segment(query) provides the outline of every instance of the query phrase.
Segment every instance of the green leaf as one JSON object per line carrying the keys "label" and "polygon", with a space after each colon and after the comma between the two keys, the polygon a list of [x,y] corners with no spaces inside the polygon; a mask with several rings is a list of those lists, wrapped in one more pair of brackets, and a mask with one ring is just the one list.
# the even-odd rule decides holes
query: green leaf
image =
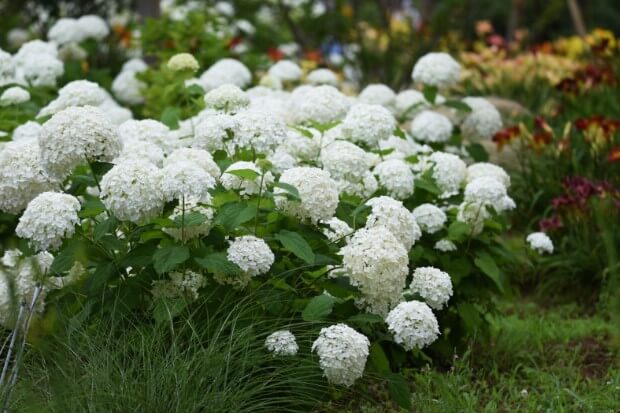
{"label": "green leaf", "polygon": [[300,195],[297,189],[297,188],[292,185],[282,182],[275,182],[272,186],[280,188],[284,190],[287,197],[288,198],[294,200],[300,201],[301,199]]}
{"label": "green leaf", "polygon": [[450,101],[446,101],[443,105],[449,107],[450,107],[462,112],[469,113],[472,111],[471,107],[464,102],[463,101],[453,100],[448,100]]}
{"label": "green leaf", "polygon": [[170,321],[177,316],[188,306],[188,302],[183,298],[167,298],[163,299],[159,299],[155,304],[153,308],[153,317],[155,321],[159,324]]}
{"label": "green leaf", "polygon": [[98,162],[93,162],[90,164],[93,172],[98,176],[102,176],[106,174],[114,165],[113,163],[104,162],[96,161]]}
{"label": "green leaf", "polygon": [[474,332],[482,322],[482,319],[479,311],[473,304],[465,302],[457,305],[457,309],[459,316],[463,321],[466,329],[470,332]]}
{"label": "green leaf", "polygon": [[153,263],[153,252],[156,248],[156,243],[146,243],[138,246],[130,251],[123,257],[118,261],[120,267],[144,267],[148,266]]}
{"label": "green leaf", "polygon": [[93,231],[93,237],[95,241],[99,241],[103,236],[116,230],[118,223],[117,219],[113,217],[104,220],[98,223],[95,227]]}
{"label": "green leaf", "polygon": [[401,139],[406,140],[406,136],[404,132],[401,128],[397,126],[394,131],[393,134]]}
{"label": "green leaf", "polygon": [[360,313],[349,317],[347,321],[354,323],[372,324],[383,323],[384,319],[380,316],[375,314],[365,313]]}
{"label": "green leaf", "polygon": [[286,230],[282,230],[274,237],[281,242],[285,249],[289,251],[306,262],[310,264],[314,263],[315,257],[313,250],[304,238],[300,235],[298,233]]}
{"label": "green leaf", "polygon": [[99,215],[105,211],[105,207],[102,202],[98,199],[91,199],[83,203],[81,211],[79,213],[80,218],[90,218],[95,217]]}
{"label": "green leaf", "polygon": [[466,149],[471,157],[477,162],[487,162],[489,158],[489,155],[485,148],[479,143],[472,143],[468,145],[467,144]]}
{"label": "green leaf", "polygon": [[376,371],[384,375],[391,373],[389,361],[380,343],[376,342],[370,346],[369,356],[370,362]]}
{"label": "green leaf", "polygon": [[470,234],[472,229],[470,225],[464,222],[460,221],[455,221],[450,224],[448,231],[448,239],[452,241],[461,242]]}
{"label": "green leaf", "polygon": [[195,257],[194,260],[197,264],[206,269],[211,273],[215,274],[232,275],[238,274],[242,271],[237,265],[229,261],[228,261],[226,252],[218,252],[212,253],[204,257]]}
{"label": "green leaf", "polygon": [[91,296],[98,295],[101,290],[106,284],[109,279],[115,274],[116,268],[113,262],[105,262],[99,264],[92,275],[87,279],[86,285],[86,289]]}
{"label": "green leaf", "polygon": [[198,212],[190,212],[183,215],[179,215],[175,217],[173,222],[174,224],[173,226],[177,228],[182,228],[183,226],[188,227],[192,227],[202,225],[209,218],[205,215]]}
{"label": "green leaf", "polygon": [[322,294],[311,299],[302,312],[302,317],[304,321],[318,321],[322,320],[331,313],[336,299],[328,295]]}
{"label": "green leaf", "polygon": [[188,247],[171,245],[162,247],[153,254],[154,268],[160,274],[168,272],[180,264],[184,262],[190,257],[190,253]]}
{"label": "green leaf", "polygon": [[425,98],[429,103],[434,104],[435,102],[438,91],[437,87],[428,85],[425,85],[423,89],[423,94]]}
{"label": "green leaf", "polygon": [[430,176],[423,175],[415,180],[415,185],[416,189],[420,188],[435,195],[438,195],[442,193],[441,189],[437,185],[434,179]]}
{"label": "green leaf", "polygon": [[500,278],[500,270],[492,256],[485,252],[479,252],[473,263],[485,274],[494,281],[500,292],[504,293],[504,288]]}
{"label": "green leaf", "polygon": [[178,129],[181,112],[180,108],[174,107],[166,107],[161,114],[160,121],[170,128],[173,129]]}
{"label": "green leaf", "polygon": [[75,261],[76,250],[77,244],[73,243],[68,245],[59,252],[54,258],[49,270],[49,274],[59,274],[70,270],[73,265]]}
{"label": "green leaf", "polygon": [[395,373],[390,373],[385,376],[388,382],[388,388],[391,398],[402,408],[411,411],[412,406],[411,397],[411,393],[408,384],[406,380],[401,374]]}
{"label": "green leaf", "polygon": [[228,170],[224,173],[229,174],[237,176],[243,179],[251,180],[255,180],[256,178],[260,177],[260,174],[255,171],[251,169],[237,169],[233,170]]}
{"label": "green leaf", "polygon": [[214,220],[214,224],[223,226],[226,231],[232,231],[240,225],[255,217],[256,211],[256,207],[253,205],[242,203],[229,203],[223,205],[219,210],[217,215]]}
{"label": "green leaf", "polygon": [[203,96],[205,93],[204,89],[200,86],[196,84],[192,84],[188,86],[187,85],[186,90],[190,96],[194,97]]}

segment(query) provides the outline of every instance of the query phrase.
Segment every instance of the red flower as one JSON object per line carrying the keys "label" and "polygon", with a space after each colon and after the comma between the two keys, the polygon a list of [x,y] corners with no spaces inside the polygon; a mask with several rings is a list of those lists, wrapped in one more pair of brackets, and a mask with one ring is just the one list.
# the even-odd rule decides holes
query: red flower
{"label": "red flower", "polygon": [[614,146],[610,151],[607,160],[610,162],[616,162],[620,161],[620,146]]}
{"label": "red flower", "polygon": [[284,55],[282,51],[277,48],[272,47],[268,49],[267,53],[269,57],[272,61],[278,61],[284,58]]}
{"label": "red flower", "polygon": [[505,128],[496,133],[492,138],[492,141],[496,143],[498,150],[501,150],[504,146],[508,144],[516,137],[517,137],[520,132],[519,126],[512,126],[514,127]]}

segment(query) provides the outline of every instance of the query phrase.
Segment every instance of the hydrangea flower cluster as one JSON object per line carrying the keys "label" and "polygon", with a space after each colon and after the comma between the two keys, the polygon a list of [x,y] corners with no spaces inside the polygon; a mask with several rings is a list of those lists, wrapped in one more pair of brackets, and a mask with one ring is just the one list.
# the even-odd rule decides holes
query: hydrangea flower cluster
{"label": "hydrangea flower cluster", "polygon": [[338,324],[321,329],[319,336],[314,342],[311,349],[319,355],[319,362],[325,376],[330,383],[338,384],[348,387],[352,385],[356,380],[362,376],[369,353],[369,348],[370,344],[367,337],[344,324]]}
{"label": "hydrangea flower cluster", "polygon": [[274,356],[294,356],[299,350],[295,337],[289,330],[279,330],[269,335],[265,341],[265,346],[269,352],[273,353]]}
{"label": "hydrangea flower cluster", "polygon": [[554,250],[554,246],[552,241],[546,233],[542,232],[534,232],[527,236],[526,240],[529,245],[531,249],[542,255],[543,253],[552,254]]}
{"label": "hydrangea flower cluster", "polygon": [[[451,225],[460,220],[472,226],[467,236],[479,235],[494,212],[503,214],[516,206],[509,195],[510,177],[501,167],[485,162],[473,163],[452,133],[458,131],[470,142],[488,138],[502,123],[498,112],[487,100],[471,97],[462,100],[473,110],[463,115],[443,106],[443,96],[429,103],[421,91],[410,89],[397,94],[384,84],[369,85],[357,96],[348,96],[339,89],[339,77],[325,68],[309,73],[292,61],[283,60],[273,65],[259,85],[248,89],[253,75],[239,60],[220,59],[197,78],[186,80],[200,66],[193,56],[183,53],[170,58],[167,67],[187,85],[198,84],[204,89],[204,108],[196,108],[195,115],[180,121],[176,129],[154,119],[133,120],[129,110],[118,105],[100,85],[86,80],[73,81],[64,86],[38,116],[52,116],[43,125],[30,121],[14,129],[11,142],[0,147],[0,190],[0,210],[21,215],[16,232],[39,251],[56,250],[82,223],[85,233],[119,220],[111,232],[121,242],[159,242],[158,251],[172,246],[209,255],[202,260],[191,257],[152,283],[152,297],[198,299],[209,279],[238,288],[252,288],[269,277],[303,261],[322,266],[330,278],[339,277],[355,297],[359,310],[384,317],[387,329],[406,350],[428,346],[441,334],[433,310],[444,310],[454,293],[450,275],[438,268],[412,265],[422,253],[431,252],[437,265],[459,254],[461,241]],[[370,346],[368,338],[342,323],[322,329],[312,347],[327,378],[333,384],[351,386],[363,373]],[[41,42],[26,43],[15,56],[0,51],[0,80],[36,87],[59,76],[29,70],[33,54],[41,54],[43,62],[59,58],[56,44]],[[458,81],[460,66],[446,54],[430,54],[416,62],[412,79],[429,87],[448,88]],[[135,76],[148,68],[143,60],[131,59],[124,66],[111,87],[115,97],[128,106],[142,104],[145,84]],[[270,334],[263,345],[276,356],[293,356],[300,350],[291,331],[283,330]],[[68,20],[58,23],[52,32],[63,48],[79,39]],[[531,234],[526,241],[538,252],[553,252],[553,245],[545,234]],[[78,215],[93,199],[101,202],[107,211]],[[292,227],[303,240],[274,236],[274,231]],[[98,182],[94,162],[113,162]],[[92,37],[104,35],[94,21]],[[4,101],[18,102],[21,98],[8,94]],[[128,268],[131,276],[141,276],[140,271]],[[138,227],[138,238],[126,230]],[[6,305],[0,293],[0,311]],[[63,189],[80,197],[57,192]]]}
{"label": "hydrangea flower cluster", "polygon": [[69,238],[75,233],[75,227],[80,221],[78,217],[78,213],[81,208],[80,202],[73,196],[67,194],[55,192],[44,192],[35,197],[28,205],[20,219],[15,231],[16,235],[29,241],[32,247],[38,251],[54,251],[60,247],[64,239]]}

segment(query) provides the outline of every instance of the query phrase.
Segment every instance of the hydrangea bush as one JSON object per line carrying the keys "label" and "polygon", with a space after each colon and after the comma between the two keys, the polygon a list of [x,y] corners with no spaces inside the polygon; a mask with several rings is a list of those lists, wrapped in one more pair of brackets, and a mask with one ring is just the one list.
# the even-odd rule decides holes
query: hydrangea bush
{"label": "hydrangea bush", "polygon": [[[46,302],[72,300],[83,318],[116,311],[120,298],[124,311],[150,312],[156,322],[173,319],[206,297],[205,290],[259,291],[265,317],[277,316],[306,322],[266,334],[265,348],[276,357],[315,352],[328,382],[349,387],[369,368],[389,379],[396,397],[406,386],[393,371],[425,358],[448,359],[472,334],[483,335],[495,295],[507,288],[501,264],[510,257],[499,240],[506,227],[505,216],[515,205],[509,194],[510,179],[503,169],[489,163],[476,138],[495,133],[502,125],[482,98],[455,99],[438,94],[458,80],[459,65],[448,56],[431,54],[418,61],[411,75],[418,89],[396,93],[384,85],[371,85],[358,96],[347,95],[328,82],[307,81],[293,62],[275,64],[268,73],[285,81],[277,87],[252,86],[252,73],[240,62],[226,58],[201,71],[192,55],[175,56],[162,64],[169,86],[148,85],[148,94],[140,95],[144,62],[130,61],[122,71],[137,76],[117,98],[129,104],[165,96],[168,90],[189,98],[158,114],[158,119],[119,119],[118,105],[99,85],[81,80],[65,85],[35,114],[12,132],[12,139],[0,148],[0,208],[8,225],[2,244],[17,246],[16,259],[52,253],[40,278],[3,268],[3,275],[18,278],[15,298],[27,296],[33,284],[60,286],[41,297],[35,313],[43,314]],[[316,337],[311,349],[296,342],[296,334]],[[8,301],[9,289],[3,289],[2,302]],[[38,85],[30,81],[29,87],[34,94]]]}

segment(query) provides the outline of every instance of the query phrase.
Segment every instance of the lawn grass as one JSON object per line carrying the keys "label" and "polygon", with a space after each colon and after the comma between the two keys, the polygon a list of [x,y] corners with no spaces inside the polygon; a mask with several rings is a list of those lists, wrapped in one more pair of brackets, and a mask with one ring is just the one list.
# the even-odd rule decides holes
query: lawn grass
{"label": "lawn grass", "polygon": [[[618,351],[612,340],[613,332],[611,323],[596,315],[585,315],[583,309],[575,305],[544,307],[532,301],[517,299],[512,304],[503,306],[501,315],[493,320],[493,338],[491,346],[473,343],[467,353],[455,358],[452,368],[448,371],[431,368],[405,372],[411,381],[413,411],[422,413],[483,412],[569,412],[620,413],[620,373]],[[333,412],[340,411],[376,413],[381,412],[401,412],[389,401],[386,391],[375,390],[381,401],[361,405],[351,401],[347,407],[335,402],[324,407],[324,411]]]}

